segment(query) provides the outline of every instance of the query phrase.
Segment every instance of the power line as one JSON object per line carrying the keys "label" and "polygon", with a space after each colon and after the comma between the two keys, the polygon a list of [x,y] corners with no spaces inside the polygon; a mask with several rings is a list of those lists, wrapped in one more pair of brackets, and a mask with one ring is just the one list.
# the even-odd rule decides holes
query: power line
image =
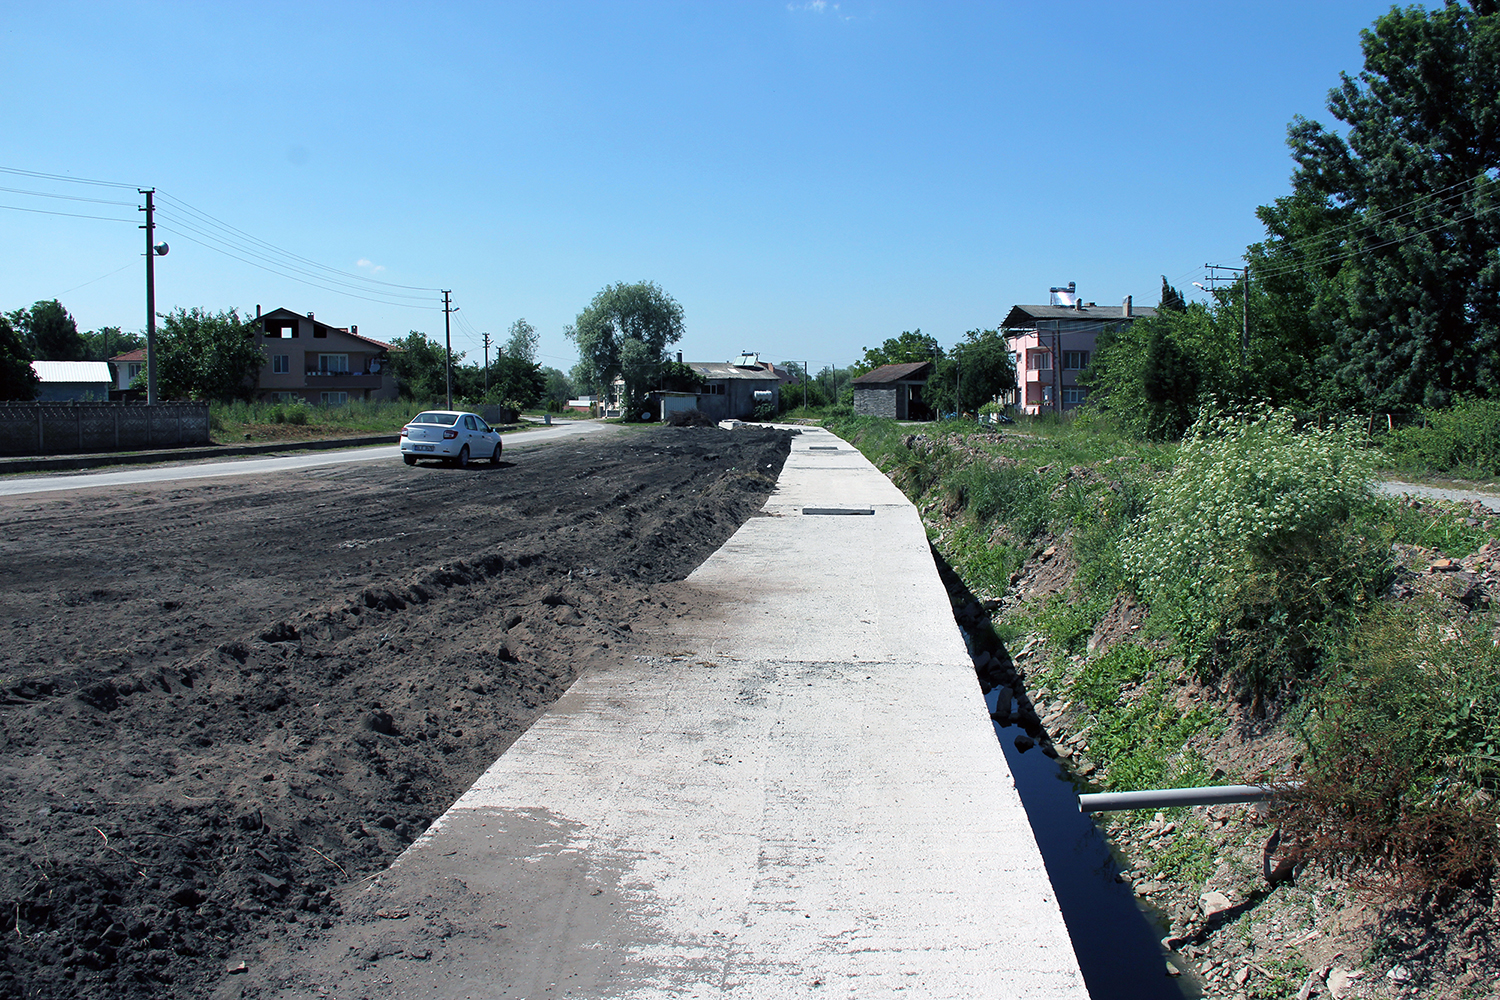
{"label": "power line", "polygon": [[17,194],[99,204],[126,207],[136,207],[133,202],[125,202],[66,195],[5,187],[0,187],[0,191]]}
{"label": "power line", "polygon": [[179,230],[163,225],[157,225],[158,230],[172,233],[176,236],[242,262],[285,278],[330,292],[380,304],[413,309],[432,308],[411,303],[390,301],[360,294],[342,289],[333,288],[294,274],[288,274],[273,267],[237,255],[194,238]]}
{"label": "power line", "polygon": [[0,209],[4,209],[66,217],[117,222],[133,222],[134,220],[121,219],[114,217],[107,217],[64,212],[9,205],[0,205]]}
{"label": "power line", "polygon": [[0,173],[6,173],[21,176],[65,182],[111,187],[132,190],[139,190],[139,185],[116,182],[73,177],[23,169],[0,166]]}
{"label": "power line", "polygon": [[235,238],[247,240],[264,250],[290,258],[304,264],[347,278],[387,287],[430,292],[441,292],[439,288],[423,286],[412,286],[385,281],[331,267],[293,253],[252,235],[189,205],[180,199],[163,194],[164,199],[203,220],[200,224],[216,227],[234,235],[233,237],[216,237],[231,245]]}
{"label": "power line", "polygon": [[170,213],[158,212],[159,217],[169,224],[178,226],[212,242],[204,245],[225,252],[224,247],[254,257],[272,266],[299,273],[318,280],[364,292],[373,292],[391,297],[415,300],[429,300],[423,296],[408,295],[401,293],[387,293],[357,285],[302,268],[267,255],[228,242],[215,235],[174,216]]}

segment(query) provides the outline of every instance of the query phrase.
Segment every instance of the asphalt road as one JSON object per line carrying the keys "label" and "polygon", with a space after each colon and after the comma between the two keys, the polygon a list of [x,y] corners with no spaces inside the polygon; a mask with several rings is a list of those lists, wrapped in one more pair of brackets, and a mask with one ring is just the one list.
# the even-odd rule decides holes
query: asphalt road
{"label": "asphalt road", "polygon": [[[342,450],[283,454],[201,462],[124,468],[106,472],[58,473],[35,476],[17,476],[0,479],[0,496],[7,496],[159,482],[260,474],[351,462],[400,461],[399,447],[393,444]],[[591,421],[555,423],[505,435],[504,453],[526,450],[563,439],[616,430],[614,426]]]}

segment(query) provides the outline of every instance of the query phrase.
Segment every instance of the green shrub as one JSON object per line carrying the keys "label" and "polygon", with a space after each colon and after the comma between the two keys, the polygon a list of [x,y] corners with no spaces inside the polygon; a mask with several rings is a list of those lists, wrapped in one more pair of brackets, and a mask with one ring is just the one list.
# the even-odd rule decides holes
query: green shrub
{"label": "green shrub", "polygon": [[1205,674],[1229,673],[1256,696],[1286,687],[1313,668],[1328,638],[1324,631],[1364,600],[1365,588],[1382,575],[1386,554],[1356,530],[1352,518],[1371,507],[1372,460],[1356,429],[1299,427],[1291,411],[1266,407],[1221,411],[1208,406],[1183,438],[1170,479],[1150,500],[1147,512],[1120,545],[1122,569],[1155,614],[1164,614],[1190,662]]}
{"label": "green shrub", "polygon": [[1399,468],[1418,473],[1440,471],[1479,477],[1500,476],[1500,400],[1464,398],[1445,409],[1423,409],[1421,425],[1399,428],[1390,434],[1385,444],[1385,450],[1393,464]]}
{"label": "green shrub", "polygon": [[1325,870],[1386,893],[1413,895],[1462,887],[1491,869],[1497,859],[1500,781],[1500,655],[1493,638],[1494,621],[1488,616],[1456,620],[1442,608],[1408,604],[1371,614],[1350,637],[1345,660],[1316,696],[1307,733],[1310,747],[1304,786],[1287,797],[1281,826],[1306,860]]}

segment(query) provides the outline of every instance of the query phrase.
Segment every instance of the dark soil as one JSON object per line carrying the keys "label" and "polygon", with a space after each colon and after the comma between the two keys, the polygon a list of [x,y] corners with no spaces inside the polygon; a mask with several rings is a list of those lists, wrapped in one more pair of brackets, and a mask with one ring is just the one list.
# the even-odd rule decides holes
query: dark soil
{"label": "dark soil", "polygon": [[297,472],[0,499],[0,997],[197,997],[222,984],[236,941],[314,935],[338,919],[337,889],[383,869],[555,700],[593,659],[631,654],[660,620],[683,612],[667,582],[683,578],[763,504],[789,449],[785,431],[683,428],[548,445],[492,467],[334,465]]}

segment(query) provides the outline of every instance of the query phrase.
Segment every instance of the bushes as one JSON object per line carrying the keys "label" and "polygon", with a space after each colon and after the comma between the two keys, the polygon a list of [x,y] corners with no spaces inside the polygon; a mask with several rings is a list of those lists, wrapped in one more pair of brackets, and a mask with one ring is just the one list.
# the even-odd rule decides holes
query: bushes
{"label": "bushes", "polygon": [[1482,478],[1500,475],[1500,400],[1466,398],[1458,400],[1448,409],[1427,409],[1422,411],[1423,425],[1399,428],[1393,432],[1386,443],[1386,452],[1397,467],[1417,473],[1441,471]]}
{"label": "bushes", "polygon": [[1370,506],[1371,459],[1353,429],[1298,427],[1291,411],[1262,407],[1245,410],[1205,409],[1184,438],[1170,479],[1150,500],[1147,516],[1121,545],[1122,568],[1155,615],[1165,615],[1190,662],[1205,674],[1232,673],[1244,688],[1258,696],[1286,686],[1313,667],[1329,628],[1365,599],[1365,588],[1382,574],[1385,555],[1353,528],[1352,516]]}
{"label": "bushes", "polygon": [[1346,659],[1317,695],[1308,729],[1310,755],[1304,787],[1287,795],[1281,823],[1306,862],[1392,895],[1407,896],[1464,886],[1488,871],[1496,860],[1500,783],[1500,656],[1485,620],[1456,621],[1436,608],[1417,605],[1386,609],[1370,616],[1350,638]]}

